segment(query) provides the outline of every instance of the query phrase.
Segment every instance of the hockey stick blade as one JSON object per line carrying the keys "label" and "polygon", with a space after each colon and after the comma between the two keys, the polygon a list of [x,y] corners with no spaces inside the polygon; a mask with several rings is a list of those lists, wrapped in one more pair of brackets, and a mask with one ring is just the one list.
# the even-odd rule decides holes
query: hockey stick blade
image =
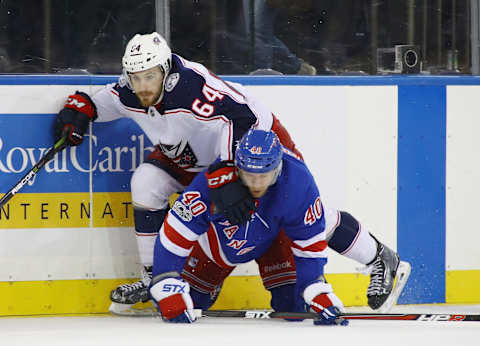
{"label": "hockey stick blade", "polygon": [[[454,322],[467,321],[480,321],[480,314],[404,314],[360,313],[346,313],[339,316],[345,319],[352,320],[379,320],[402,321],[450,321]],[[206,317],[256,319],[287,319],[292,320],[317,319],[319,315],[309,312],[277,312],[266,310],[202,310],[196,309],[195,314],[197,318]],[[110,310],[111,313],[118,316],[135,317],[158,317],[160,314],[151,308],[145,309],[139,309],[129,308],[124,311],[114,311]]]}
{"label": "hockey stick blade", "polygon": [[24,186],[42,169],[44,165],[50,161],[55,155],[57,153],[63,150],[67,145],[66,136],[64,136],[56,142],[54,146],[50,148],[40,160],[8,191],[0,200],[0,209]]}

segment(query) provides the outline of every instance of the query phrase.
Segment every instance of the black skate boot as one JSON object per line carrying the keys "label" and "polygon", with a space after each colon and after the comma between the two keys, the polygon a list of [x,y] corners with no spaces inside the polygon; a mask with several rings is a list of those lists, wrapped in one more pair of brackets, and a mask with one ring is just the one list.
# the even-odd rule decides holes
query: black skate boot
{"label": "black skate boot", "polygon": [[376,310],[384,305],[392,291],[395,279],[400,262],[398,254],[375,239],[377,242],[377,254],[373,261],[366,265],[369,266],[370,274],[370,283],[367,290],[368,305],[373,309]]}
{"label": "black skate boot", "polygon": [[142,278],[138,281],[130,284],[124,284],[111,291],[110,298],[113,303],[126,304],[130,306],[139,302],[147,302],[150,298],[148,290],[152,277],[152,267],[143,267],[141,274]]}

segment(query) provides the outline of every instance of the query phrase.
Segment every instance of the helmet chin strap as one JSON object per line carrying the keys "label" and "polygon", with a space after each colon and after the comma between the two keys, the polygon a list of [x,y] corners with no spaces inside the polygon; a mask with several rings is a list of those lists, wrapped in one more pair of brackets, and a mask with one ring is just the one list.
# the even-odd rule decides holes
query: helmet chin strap
{"label": "helmet chin strap", "polygon": [[159,66],[160,68],[164,74],[164,77],[162,83],[162,90],[160,94],[158,99],[157,100],[154,104],[155,105],[159,104],[162,101],[165,89],[165,85],[167,77],[168,77],[169,71],[165,71],[163,67],[160,64]]}
{"label": "helmet chin strap", "polygon": [[271,186],[275,184],[282,171],[283,161],[280,161],[279,165],[275,168],[275,174],[270,185]]}

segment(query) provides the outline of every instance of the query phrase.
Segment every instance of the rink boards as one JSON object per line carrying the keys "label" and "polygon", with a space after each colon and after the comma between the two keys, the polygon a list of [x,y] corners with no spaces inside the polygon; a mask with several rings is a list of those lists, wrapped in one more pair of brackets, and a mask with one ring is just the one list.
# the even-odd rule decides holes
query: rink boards
{"label": "rink boards", "polygon": [[[480,106],[480,78],[470,77],[273,77],[231,77],[227,79],[245,84],[250,91],[265,102],[288,129],[316,178],[325,205],[347,211],[358,218],[366,229],[399,252],[402,258],[412,263],[412,275],[399,302],[406,303],[480,303],[480,253],[477,248],[480,234],[475,228],[477,197],[480,193],[480,166],[477,157],[480,140],[477,135],[480,123],[476,113]],[[0,293],[9,297],[7,305],[0,308],[0,315],[38,313],[101,312],[108,306],[108,291],[117,284],[136,277],[138,271],[129,188],[129,177],[153,146],[133,122],[121,120],[110,123],[94,123],[81,147],[66,149],[44,168],[31,186],[27,186],[0,211]],[[0,84],[0,192],[5,192],[26,173],[52,143],[51,124],[67,95],[77,89],[91,93],[116,77],[83,76],[1,76]],[[269,297],[262,289],[256,265],[248,264],[238,268],[229,279],[216,308],[265,307]],[[368,277],[356,273],[357,264],[331,251],[327,268],[328,278],[346,305],[364,305]]]}

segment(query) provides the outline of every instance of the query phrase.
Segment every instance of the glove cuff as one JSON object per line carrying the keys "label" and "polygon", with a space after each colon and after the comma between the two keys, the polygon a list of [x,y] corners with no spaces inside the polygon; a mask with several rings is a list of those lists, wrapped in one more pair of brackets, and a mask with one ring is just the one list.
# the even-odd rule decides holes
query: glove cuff
{"label": "glove cuff", "polygon": [[314,298],[319,295],[323,293],[325,294],[332,293],[333,293],[333,291],[332,286],[328,283],[319,281],[308,286],[307,287],[304,291],[303,296],[306,303],[310,305]]}
{"label": "glove cuff", "polygon": [[210,188],[213,189],[219,188],[225,185],[235,181],[238,179],[238,174],[235,165],[232,161],[222,161],[212,165],[211,165],[206,173],[205,172],[209,189]]}
{"label": "glove cuff", "polygon": [[186,303],[182,294],[174,294],[174,295],[167,297],[163,299],[158,302],[158,306],[163,318],[169,320],[176,317],[185,312],[188,308]]}
{"label": "glove cuff", "polygon": [[207,173],[210,174],[218,170],[219,169],[226,167],[235,167],[235,165],[234,161],[230,160],[225,160],[221,161],[215,162],[208,167]]}
{"label": "glove cuff", "polygon": [[69,96],[64,107],[65,108],[69,108],[81,113],[85,114],[92,121],[98,117],[96,107],[92,100],[86,93],[77,91],[75,94]]}

